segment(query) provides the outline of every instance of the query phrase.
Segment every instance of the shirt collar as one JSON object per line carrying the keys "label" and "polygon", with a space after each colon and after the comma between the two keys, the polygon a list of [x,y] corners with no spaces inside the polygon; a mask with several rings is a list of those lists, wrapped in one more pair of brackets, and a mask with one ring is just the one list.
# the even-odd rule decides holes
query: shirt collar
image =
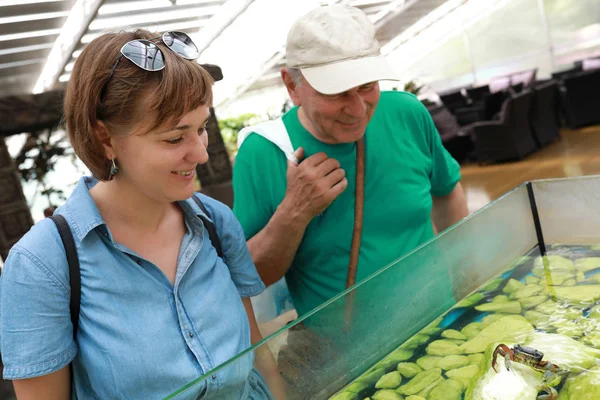
{"label": "shirt collar", "polygon": [[[98,179],[88,176],[84,176],[79,181],[76,187],[65,204],[57,209],[57,213],[64,215],[68,222],[74,234],[81,241],[93,230],[102,225],[106,230],[106,225],[96,205],[89,192],[98,182]],[[183,209],[186,220],[194,219],[189,216],[205,218],[214,223],[212,218],[205,214],[191,197],[183,201],[178,202]]]}
{"label": "shirt collar", "polygon": [[93,177],[85,176],[80,179],[71,195],[65,204],[57,209],[57,212],[65,216],[75,236],[81,241],[86,237],[89,232],[99,226],[106,225],[96,205],[89,192],[99,181]]}
{"label": "shirt collar", "polygon": [[[200,217],[201,219],[205,219],[213,223],[214,223],[212,216],[206,214],[196,203],[194,199],[190,197],[190,198],[183,201],[178,202],[186,215],[192,215],[196,217]],[[196,192],[194,195],[200,198]],[[206,208],[206,205],[203,201],[203,203]]]}

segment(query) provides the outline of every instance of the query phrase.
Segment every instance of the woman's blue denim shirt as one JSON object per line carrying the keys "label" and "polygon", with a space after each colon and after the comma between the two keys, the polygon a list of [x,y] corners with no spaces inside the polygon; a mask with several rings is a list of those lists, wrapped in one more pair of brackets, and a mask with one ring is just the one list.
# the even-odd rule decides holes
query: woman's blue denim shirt
{"label": "woman's blue denim shirt", "polygon": [[[84,176],[66,203],[56,211],[66,218],[72,230],[80,261],[81,275],[81,303],[77,345],[73,338],[69,307],[70,289],[65,251],[54,223],[48,219],[40,221],[11,249],[0,278],[0,343],[5,379],[18,379],[36,377],[57,371],[73,361],[76,395],[80,399],[160,399],[216,367],[250,346],[250,332],[247,317],[241,298],[259,294],[265,288],[249,255],[242,229],[230,209],[225,205],[205,196],[200,195],[216,226],[225,260],[218,257],[200,217],[203,213],[191,199],[179,203],[184,212],[187,229],[180,248],[175,284],[171,284],[159,268],[125,247],[114,242],[112,236],[89,193],[96,180]],[[248,391],[247,382],[254,361],[252,356],[242,358],[230,368],[221,369],[204,384],[196,386],[177,399],[197,399],[203,392],[205,397],[239,398]]]}

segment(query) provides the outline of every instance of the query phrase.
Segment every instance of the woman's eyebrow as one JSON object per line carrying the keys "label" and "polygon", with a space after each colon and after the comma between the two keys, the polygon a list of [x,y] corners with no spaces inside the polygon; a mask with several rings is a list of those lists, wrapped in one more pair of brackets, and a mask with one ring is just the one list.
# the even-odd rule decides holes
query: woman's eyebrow
{"label": "woman's eyebrow", "polygon": [[[159,133],[164,133],[174,131],[184,131],[190,129],[192,126],[188,124],[184,125],[180,125],[172,128],[169,128]],[[201,125],[203,125],[207,123],[211,116],[211,115],[210,111],[206,118]]]}

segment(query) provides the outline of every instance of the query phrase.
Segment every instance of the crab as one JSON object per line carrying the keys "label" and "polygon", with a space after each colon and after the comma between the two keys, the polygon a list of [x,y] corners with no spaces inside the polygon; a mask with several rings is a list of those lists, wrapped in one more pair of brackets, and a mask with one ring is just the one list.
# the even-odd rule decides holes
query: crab
{"label": "crab", "polygon": [[511,362],[516,362],[530,367],[535,370],[543,373],[537,388],[539,392],[536,400],[555,400],[559,397],[555,387],[559,386],[568,373],[568,371],[549,361],[542,360],[545,354],[535,349],[517,344],[512,349],[504,344],[499,344],[494,351],[492,359],[492,368],[498,373],[496,359],[498,355],[504,357],[507,370],[510,370]]}

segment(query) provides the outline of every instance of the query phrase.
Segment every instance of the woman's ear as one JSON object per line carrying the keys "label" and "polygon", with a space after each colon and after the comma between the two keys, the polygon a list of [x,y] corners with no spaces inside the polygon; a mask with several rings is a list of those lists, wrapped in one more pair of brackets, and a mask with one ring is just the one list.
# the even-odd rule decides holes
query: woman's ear
{"label": "woman's ear", "polygon": [[102,145],[104,149],[106,158],[110,160],[115,159],[116,155],[113,144],[113,141],[108,129],[103,121],[96,121],[94,128],[94,133],[99,141]]}

